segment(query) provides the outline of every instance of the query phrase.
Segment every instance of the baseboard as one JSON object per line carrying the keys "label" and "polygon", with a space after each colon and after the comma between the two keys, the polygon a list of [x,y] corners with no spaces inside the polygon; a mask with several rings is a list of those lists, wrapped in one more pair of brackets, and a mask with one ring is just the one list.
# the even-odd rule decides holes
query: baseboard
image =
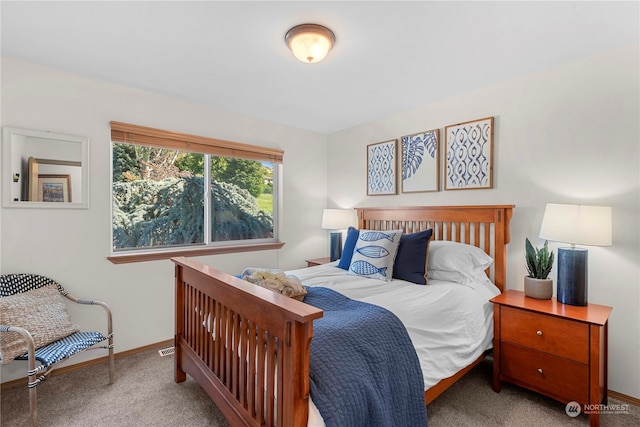
{"label": "baseboard", "polygon": [[608,397],[612,398],[640,407],[640,399],[617,392],[612,390],[608,390]]}
{"label": "baseboard", "polygon": [[[108,360],[108,356],[103,356],[101,357],[71,365],[57,368],[51,372],[50,377],[52,377],[67,372],[74,371],[107,362]],[[144,352],[150,350],[158,350],[174,345],[174,340],[172,339],[117,353],[114,354],[114,358],[118,359]],[[26,387],[29,379],[26,377],[10,381],[0,384],[0,391],[20,386]]]}

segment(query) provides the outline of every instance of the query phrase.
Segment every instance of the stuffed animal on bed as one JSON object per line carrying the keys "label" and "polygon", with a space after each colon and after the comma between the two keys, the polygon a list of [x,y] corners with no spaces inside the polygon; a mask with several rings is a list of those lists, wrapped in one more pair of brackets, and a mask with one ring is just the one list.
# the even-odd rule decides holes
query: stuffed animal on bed
{"label": "stuffed animal on bed", "polygon": [[308,293],[297,277],[292,275],[286,275],[283,270],[274,269],[246,268],[241,275],[242,279],[257,285],[281,294],[299,301],[303,301],[304,296]]}

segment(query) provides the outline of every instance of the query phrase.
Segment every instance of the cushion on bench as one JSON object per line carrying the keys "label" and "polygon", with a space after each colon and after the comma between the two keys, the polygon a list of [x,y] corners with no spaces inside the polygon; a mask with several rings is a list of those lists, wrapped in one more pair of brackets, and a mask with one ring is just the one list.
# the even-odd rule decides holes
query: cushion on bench
{"label": "cushion on bench", "polygon": [[[49,366],[59,361],[106,339],[100,332],[77,332],[36,350],[35,355],[36,360],[40,361],[45,366]],[[27,360],[29,355],[25,354],[14,359],[16,360]]]}

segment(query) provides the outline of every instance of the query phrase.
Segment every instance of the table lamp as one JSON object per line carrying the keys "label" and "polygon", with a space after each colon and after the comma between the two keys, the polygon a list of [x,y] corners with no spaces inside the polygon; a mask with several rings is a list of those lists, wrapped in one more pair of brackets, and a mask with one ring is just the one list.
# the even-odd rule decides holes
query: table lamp
{"label": "table lamp", "polygon": [[564,304],[579,306],[587,306],[588,262],[588,250],[581,248],[576,248],[576,244],[595,246],[610,246],[612,242],[612,207],[557,204],[547,204],[545,210],[539,235],[540,238],[559,242],[570,243],[570,248],[558,248],[558,261],[557,300]]}
{"label": "table lamp", "polygon": [[322,220],[322,228],[325,229],[331,230],[330,247],[330,257],[331,261],[335,261],[341,257],[342,247],[342,232],[338,230],[346,229],[350,226],[354,225],[354,213],[352,210],[344,209],[324,209]]}

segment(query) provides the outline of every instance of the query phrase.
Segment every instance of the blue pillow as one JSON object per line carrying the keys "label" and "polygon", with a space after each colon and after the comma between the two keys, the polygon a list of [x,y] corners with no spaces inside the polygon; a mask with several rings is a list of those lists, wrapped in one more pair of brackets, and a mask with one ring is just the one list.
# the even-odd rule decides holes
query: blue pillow
{"label": "blue pillow", "polygon": [[432,228],[425,231],[409,234],[403,234],[401,237],[393,271],[393,278],[399,279],[422,285],[427,285],[427,258],[429,242],[433,233]]}
{"label": "blue pillow", "polygon": [[345,270],[348,270],[350,265],[356,243],[357,243],[359,235],[359,230],[349,226],[346,239],[342,252],[342,255],[337,266],[338,267]]}

